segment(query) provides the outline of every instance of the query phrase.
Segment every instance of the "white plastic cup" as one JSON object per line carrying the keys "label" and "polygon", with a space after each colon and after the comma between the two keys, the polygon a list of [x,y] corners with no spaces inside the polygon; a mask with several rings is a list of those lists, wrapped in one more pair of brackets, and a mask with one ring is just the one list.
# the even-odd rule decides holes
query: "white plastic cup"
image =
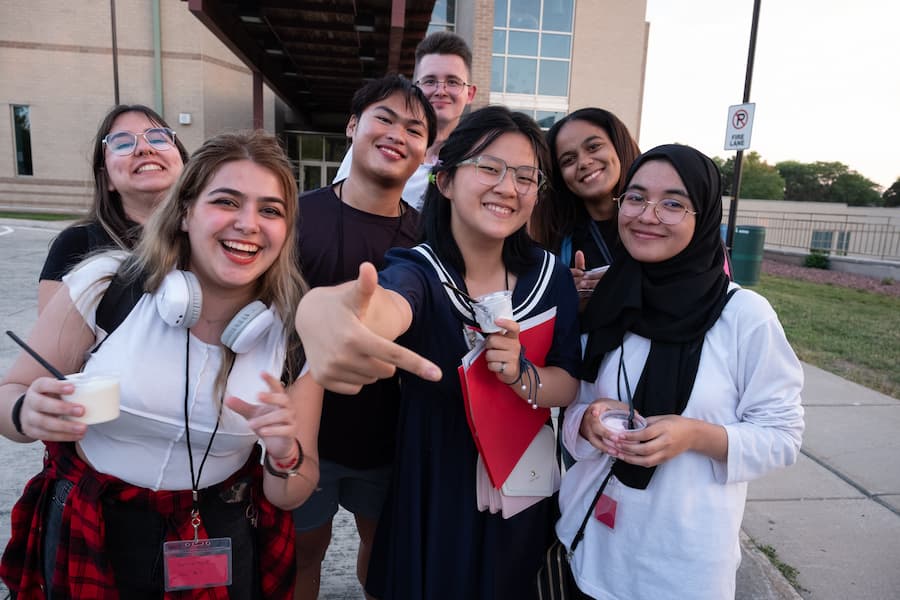
{"label": "white plastic cup", "polygon": [[495,333],[503,330],[502,328],[496,325],[494,321],[498,318],[513,319],[512,302],[512,292],[508,290],[504,290],[480,296],[476,299],[477,303],[473,305],[477,321],[483,333]]}
{"label": "white plastic cup", "polygon": [[611,431],[638,431],[646,428],[646,422],[644,418],[637,414],[633,415],[633,428],[629,429],[628,425],[629,411],[621,410],[616,409],[603,412],[600,416],[601,423],[607,429]]}
{"label": "white plastic cup", "polygon": [[75,386],[75,390],[72,394],[60,396],[63,400],[81,405],[84,409],[84,413],[81,417],[67,416],[68,420],[80,422],[88,425],[110,421],[120,417],[120,387],[118,377],[106,375],[89,375],[81,373],[66,376],[67,380]]}

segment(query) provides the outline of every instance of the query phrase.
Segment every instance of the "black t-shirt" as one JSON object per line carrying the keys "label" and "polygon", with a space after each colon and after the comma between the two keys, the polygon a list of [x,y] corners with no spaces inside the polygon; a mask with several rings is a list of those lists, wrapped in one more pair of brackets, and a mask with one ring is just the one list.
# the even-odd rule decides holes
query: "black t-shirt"
{"label": "black t-shirt", "polygon": [[[370,261],[380,270],[384,265],[384,253],[392,247],[411,247],[417,243],[419,213],[404,203],[401,217],[386,217],[361,211],[341,202],[331,187],[325,187],[300,196],[297,235],[297,247],[302,273],[311,287],[335,285],[357,277],[360,262]],[[350,396],[325,391],[318,442],[320,457],[352,468],[365,469],[390,464],[393,460],[399,405],[399,381],[396,376],[363,387],[359,394]]]}
{"label": "black t-shirt", "polygon": [[[39,281],[48,280],[61,281],[62,277],[66,274],[85,257],[94,251],[105,248],[114,249],[117,245],[102,226],[96,222],[72,225],[61,232],[54,240],[51,246],[39,277]],[[135,222],[132,227],[139,227]]]}

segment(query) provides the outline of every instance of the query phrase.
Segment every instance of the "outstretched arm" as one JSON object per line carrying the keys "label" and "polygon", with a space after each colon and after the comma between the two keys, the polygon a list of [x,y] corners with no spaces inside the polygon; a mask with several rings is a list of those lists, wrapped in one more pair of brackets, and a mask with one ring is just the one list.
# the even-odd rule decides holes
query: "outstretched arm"
{"label": "outstretched arm", "polygon": [[362,386],[392,375],[398,367],[428,380],[437,381],[441,378],[440,370],[435,364],[392,341],[408,329],[412,321],[412,308],[401,295],[377,285],[377,273],[371,263],[362,263],[357,280],[337,286],[315,288],[304,296],[298,307],[295,324],[304,346],[313,377],[327,389],[344,394],[357,394]]}

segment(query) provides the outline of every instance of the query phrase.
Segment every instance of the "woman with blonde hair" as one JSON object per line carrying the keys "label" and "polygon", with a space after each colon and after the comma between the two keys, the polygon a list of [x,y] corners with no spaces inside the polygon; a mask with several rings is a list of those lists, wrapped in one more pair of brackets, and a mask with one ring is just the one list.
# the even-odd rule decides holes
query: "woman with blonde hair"
{"label": "woman with blonde hair", "polygon": [[[298,368],[302,356],[297,336],[288,325],[305,285],[295,267],[293,233],[296,217],[296,185],[287,159],[274,136],[257,133],[216,135],[197,151],[163,205],[154,213],[133,256],[114,251],[87,260],[63,279],[63,286],[43,311],[27,342],[63,373],[117,374],[121,391],[121,414],[117,419],[88,426],[78,420],[88,407],[64,399],[76,386],[47,376],[46,370],[24,354],[17,359],[0,386],[0,432],[14,442],[44,441],[48,451],[43,471],[31,480],[13,511],[12,539],[0,565],[0,574],[15,596],[46,597],[158,598],[168,591],[190,589],[185,597],[246,598],[290,598],[294,579],[293,528],[288,510],[303,503],[318,480],[316,441],[322,390]],[[186,551],[196,576],[181,577]],[[196,556],[197,544],[215,551]],[[118,300],[107,310],[106,296]],[[261,464],[258,442],[266,447]]]}

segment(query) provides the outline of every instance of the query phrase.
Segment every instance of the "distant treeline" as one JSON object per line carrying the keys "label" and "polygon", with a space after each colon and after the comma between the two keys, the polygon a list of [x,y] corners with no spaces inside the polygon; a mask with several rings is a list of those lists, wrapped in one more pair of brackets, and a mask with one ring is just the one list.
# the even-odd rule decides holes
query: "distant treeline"
{"label": "distant treeline", "polygon": [[[891,207],[900,206],[900,178],[882,192],[880,186],[842,163],[818,161],[809,164],[796,161],[784,161],[771,165],[765,162],[757,152],[752,151],[744,155],[739,196],[743,198],[845,203],[849,206],[880,206]],[[734,172],[734,156],[726,160],[716,156],[714,159],[724,174],[725,195],[732,195]]]}

